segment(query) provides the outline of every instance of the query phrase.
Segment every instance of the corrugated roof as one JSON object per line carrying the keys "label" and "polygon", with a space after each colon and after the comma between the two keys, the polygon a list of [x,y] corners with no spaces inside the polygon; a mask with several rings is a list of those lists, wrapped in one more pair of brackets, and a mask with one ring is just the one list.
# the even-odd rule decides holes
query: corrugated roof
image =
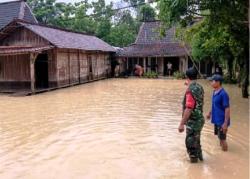
{"label": "corrugated roof", "polygon": [[26,2],[25,2],[22,0],[16,0],[18,1],[13,1],[0,3],[0,29],[1,29],[11,22],[14,19],[22,19],[30,22],[37,23],[37,21]]}

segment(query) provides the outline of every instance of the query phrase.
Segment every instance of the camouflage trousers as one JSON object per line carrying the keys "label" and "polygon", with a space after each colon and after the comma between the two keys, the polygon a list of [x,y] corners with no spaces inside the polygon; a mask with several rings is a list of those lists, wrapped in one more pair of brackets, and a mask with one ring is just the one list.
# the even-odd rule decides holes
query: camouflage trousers
{"label": "camouflage trousers", "polygon": [[200,141],[201,130],[195,130],[190,127],[191,126],[186,126],[186,138],[185,142],[187,150],[187,154],[188,153],[190,158],[198,158],[201,154],[202,156],[202,151]]}

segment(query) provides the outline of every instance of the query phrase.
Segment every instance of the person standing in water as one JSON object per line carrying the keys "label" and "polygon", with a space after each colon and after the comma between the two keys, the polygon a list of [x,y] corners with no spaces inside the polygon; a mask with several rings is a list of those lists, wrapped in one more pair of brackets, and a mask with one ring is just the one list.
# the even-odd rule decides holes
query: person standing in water
{"label": "person standing in water", "polygon": [[204,93],[203,87],[196,81],[198,73],[196,72],[198,71],[193,68],[189,68],[186,72],[187,81],[186,84],[188,86],[184,97],[183,104],[183,110],[182,119],[179,125],[178,131],[183,132],[185,127],[184,127],[186,124],[186,137],[185,142],[188,155],[189,154],[191,164],[192,163],[197,163],[199,158],[200,161],[203,161],[202,148],[201,150],[200,138],[201,132],[205,121],[203,115]]}
{"label": "person standing in water", "polygon": [[141,66],[137,64],[135,66],[135,72],[134,70],[135,75],[141,77],[143,74],[143,70],[142,66]]}
{"label": "person standing in water", "polygon": [[228,150],[228,146],[226,140],[227,131],[230,124],[230,109],[229,96],[225,90],[222,86],[223,78],[221,75],[215,74],[209,80],[211,81],[211,85],[214,89],[212,97],[212,107],[211,111],[207,114],[207,119],[212,119],[211,121],[214,125],[214,134],[218,136],[220,143],[220,145],[223,151],[227,151]]}
{"label": "person standing in water", "polygon": [[172,63],[168,62],[167,64],[168,74],[170,76],[172,72]]}

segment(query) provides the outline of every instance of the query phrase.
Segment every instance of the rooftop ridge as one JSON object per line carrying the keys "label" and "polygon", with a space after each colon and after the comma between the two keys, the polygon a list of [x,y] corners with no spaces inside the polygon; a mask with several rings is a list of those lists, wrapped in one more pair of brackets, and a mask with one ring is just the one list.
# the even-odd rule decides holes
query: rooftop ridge
{"label": "rooftop ridge", "polygon": [[63,31],[68,32],[70,32],[84,35],[96,37],[92,34],[86,33],[84,32],[76,31],[69,29],[64,28],[51,25],[40,23],[35,23],[31,22],[21,19],[14,19],[14,21],[18,23],[19,21],[19,23],[23,23],[33,25],[39,26],[43,27],[50,28]]}

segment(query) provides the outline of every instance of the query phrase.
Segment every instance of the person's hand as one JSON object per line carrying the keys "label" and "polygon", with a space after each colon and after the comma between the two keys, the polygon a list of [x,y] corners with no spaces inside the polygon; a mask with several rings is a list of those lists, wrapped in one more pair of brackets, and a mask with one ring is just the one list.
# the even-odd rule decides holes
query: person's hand
{"label": "person's hand", "polygon": [[227,123],[224,123],[222,126],[221,130],[222,130],[225,135],[227,133],[227,129],[228,127]]}
{"label": "person's hand", "polygon": [[209,120],[210,120],[211,116],[211,115],[210,111],[206,116],[206,119]]}
{"label": "person's hand", "polygon": [[180,124],[178,128],[178,130],[180,133],[184,132],[184,124]]}

